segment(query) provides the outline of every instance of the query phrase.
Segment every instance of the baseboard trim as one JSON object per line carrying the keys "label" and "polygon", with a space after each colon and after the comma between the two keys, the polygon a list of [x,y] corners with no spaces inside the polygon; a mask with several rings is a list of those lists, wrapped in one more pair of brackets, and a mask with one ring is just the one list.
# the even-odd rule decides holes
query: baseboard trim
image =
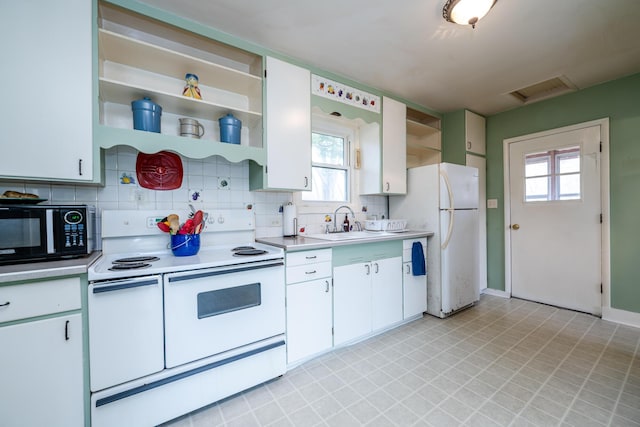
{"label": "baseboard trim", "polygon": [[607,307],[603,307],[602,318],[604,320],[610,321],[621,324],[638,328],[640,328],[640,313],[631,312],[623,310]]}
{"label": "baseboard trim", "polygon": [[486,288],[481,291],[482,294],[484,294],[501,297],[504,298],[510,298],[511,296],[510,294],[504,291],[490,288]]}

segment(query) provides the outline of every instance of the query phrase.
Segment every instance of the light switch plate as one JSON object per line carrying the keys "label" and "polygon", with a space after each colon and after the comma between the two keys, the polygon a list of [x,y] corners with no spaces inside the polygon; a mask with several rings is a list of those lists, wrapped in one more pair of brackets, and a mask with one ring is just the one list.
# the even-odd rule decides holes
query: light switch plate
{"label": "light switch plate", "polygon": [[496,199],[488,199],[487,202],[487,208],[491,209],[495,209],[498,208],[498,200]]}

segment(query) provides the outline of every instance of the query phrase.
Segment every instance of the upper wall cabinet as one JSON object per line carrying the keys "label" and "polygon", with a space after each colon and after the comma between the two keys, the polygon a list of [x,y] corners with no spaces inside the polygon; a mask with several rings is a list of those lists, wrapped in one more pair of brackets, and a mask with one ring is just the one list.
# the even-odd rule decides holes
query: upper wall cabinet
{"label": "upper wall cabinet", "polygon": [[63,181],[93,181],[92,104],[92,30],[93,2],[84,0],[67,0],[63,8],[58,2],[40,0],[21,2],[3,2],[0,6],[0,50],[4,59],[0,72],[0,91],[4,94],[0,107],[0,123],[4,153],[0,158],[0,173],[3,178],[12,178]]}
{"label": "upper wall cabinet", "polygon": [[[262,57],[222,43],[186,29],[173,26],[151,16],[145,16],[105,2],[99,2],[98,36],[99,54],[99,125],[96,130],[97,144],[104,149],[121,143],[150,154],[162,150],[171,150],[192,158],[202,158],[218,154],[234,162],[249,158],[260,164],[264,163],[262,109]],[[133,130],[132,102],[146,97],[162,108],[160,133]],[[231,114],[242,122],[240,145],[220,142],[219,118]],[[180,118],[194,119],[203,125],[204,135],[199,139],[180,136]],[[201,100],[183,95],[187,74],[197,75]]]}
{"label": "upper wall cabinet", "polygon": [[361,194],[406,194],[407,125],[406,120],[406,108],[404,104],[387,97],[383,97],[382,108],[382,140],[380,136],[377,123],[369,124],[361,127],[360,140],[362,155],[362,167],[360,175],[360,182]]}
{"label": "upper wall cabinet", "polygon": [[271,57],[266,57],[266,113],[265,138],[267,158],[265,167],[254,166],[250,167],[250,190],[262,190],[266,189],[302,191],[311,190],[311,74],[308,70]]}
{"label": "upper wall cabinet", "polygon": [[486,121],[484,117],[469,111],[465,109],[465,135],[466,151],[477,154],[486,155],[486,136],[485,131],[486,125]]}

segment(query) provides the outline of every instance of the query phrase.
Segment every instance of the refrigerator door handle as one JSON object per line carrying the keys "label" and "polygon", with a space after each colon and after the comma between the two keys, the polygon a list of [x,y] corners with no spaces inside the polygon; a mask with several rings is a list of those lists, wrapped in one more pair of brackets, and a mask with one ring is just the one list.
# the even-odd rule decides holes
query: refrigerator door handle
{"label": "refrigerator door handle", "polygon": [[446,187],[449,198],[449,206],[446,208],[449,210],[453,210],[455,209],[454,202],[454,197],[452,188],[448,175],[443,171],[441,169],[439,173],[441,177],[442,177]]}
{"label": "refrigerator door handle", "polygon": [[446,249],[450,241],[452,235],[455,217],[454,212],[455,207],[454,204],[454,197],[450,181],[448,175],[443,171],[441,169],[439,173],[442,178],[448,193],[449,199],[449,205],[447,209],[450,218],[448,230],[447,235],[444,241],[441,245],[441,249]]}
{"label": "refrigerator door handle", "polygon": [[453,209],[449,209],[445,210],[449,213],[449,219],[450,217],[447,235],[444,241],[441,246],[441,249],[446,249],[451,239],[453,230],[454,224],[455,213]]}

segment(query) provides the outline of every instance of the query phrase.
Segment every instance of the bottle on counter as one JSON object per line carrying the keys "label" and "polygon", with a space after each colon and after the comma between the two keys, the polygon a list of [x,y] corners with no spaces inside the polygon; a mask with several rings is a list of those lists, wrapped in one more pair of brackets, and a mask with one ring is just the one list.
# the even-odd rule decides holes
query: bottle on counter
{"label": "bottle on counter", "polygon": [[350,228],[350,223],[348,218],[348,214],[345,214],[345,218],[343,222],[343,230],[344,232],[348,232]]}

